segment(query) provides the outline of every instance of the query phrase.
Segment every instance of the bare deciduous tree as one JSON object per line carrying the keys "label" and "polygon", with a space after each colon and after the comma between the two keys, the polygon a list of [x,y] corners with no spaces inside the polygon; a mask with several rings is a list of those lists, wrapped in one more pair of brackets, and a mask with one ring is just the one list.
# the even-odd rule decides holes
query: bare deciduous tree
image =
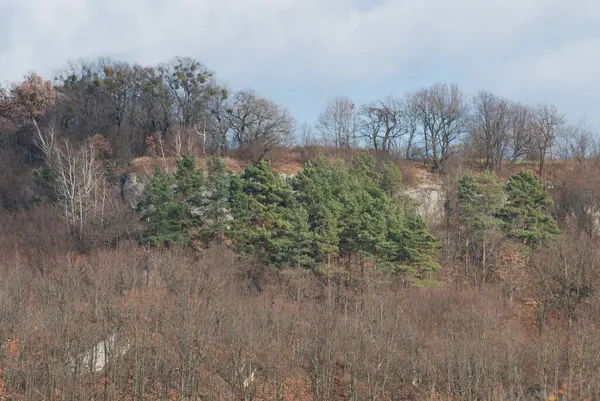
{"label": "bare deciduous tree", "polygon": [[218,88],[214,80],[214,73],[210,71],[200,62],[191,58],[183,58],[179,57],[167,66],[160,67],[165,73],[164,77],[175,100],[174,105],[179,124],[184,127],[190,127],[200,121],[206,109],[207,104],[206,100],[218,92]]}
{"label": "bare deciduous tree", "polygon": [[533,135],[532,133],[533,121],[533,115],[532,111],[529,107],[519,103],[513,103],[510,108],[510,134],[509,138],[510,160],[513,163],[527,154],[531,148]]}
{"label": "bare deciduous tree", "polygon": [[313,130],[313,126],[307,122],[303,122],[299,127],[297,131],[298,131],[300,143],[301,145],[306,147],[310,146],[314,146],[318,144],[318,142],[314,135]]}
{"label": "bare deciduous tree", "polygon": [[565,127],[566,119],[564,115],[560,114],[554,105],[539,105],[534,112],[534,117],[533,132],[534,136],[533,140],[539,163],[538,174],[542,176],[549,151],[551,152],[557,138]]}
{"label": "bare deciduous tree", "polygon": [[456,85],[437,83],[429,88],[423,89],[411,95],[409,100],[412,114],[414,113],[422,130],[425,147],[426,157],[432,156],[434,169],[438,169],[450,155],[450,146],[464,133],[466,126],[467,108],[465,96]]}
{"label": "bare deciduous tree", "polygon": [[495,170],[499,168],[506,152],[508,144],[510,122],[510,103],[505,99],[497,96],[490,92],[484,91],[480,91],[473,99],[473,113],[469,132],[472,144],[485,159],[484,164],[485,168]]}
{"label": "bare deciduous tree", "polygon": [[60,143],[56,137],[55,130],[51,126],[44,134],[34,121],[37,133],[36,140],[44,155],[46,163],[52,174],[52,185],[61,203],[70,229],[74,229],[80,239],[82,239],[85,225],[89,216],[98,206],[99,201],[103,203],[105,196],[103,189],[104,174],[102,166],[99,160],[99,150],[93,140],[86,140],[80,147],[74,148],[66,139]]}
{"label": "bare deciduous tree", "polygon": [[348,97],[336,97],[327,103],[324,109],[320,114],[317,120],[316,129],[324,140],[337,148],[348,148],[352,146],[356,140],[357,126],[357,114],[354,103]]}
{"label": "bare deciduous tree", "polygon": [[399,99],[389,96],[384,99],[376,101],[361,107],[358,113],[359,121],[359,130],[369,146],[377,150],[390,151],[393,143],[402,137],[406,133],[406,128],[404,125],[402,104]]}
{"label": "bare deciduous tree", "polygon": [[229,106],[228,97],[229,95],[227,90],[223,86],[218,92],[216,96],[213,96],[208,99],[208,111],[204,121],[196,128],[203,133],[203,140],[205,144],[205,152],[215,155],[222,155],[228,150],[228,138],[227,138],[229,127],[228,114]]}
{"label": "bare deciduous tree", "polygon": [[262,160],[268,153],[276,147],[288,144],[291,140],[293,135],[294,121],[287,110],[267,99],[259,97],[254,91],[244,90],[235,94],[232,106],[228,113],[229,128],[231,132],[233,142],[245,155],[255,162]]}
{"label": "bare deciduous tree", "polygon": [[585,124],[582,123],[575,126],[568,126],[562,131],[557,139],[557,146],[560,157],[564,160],[576,160],[580,165],[590,158],[595,158],[598,154],[598,143],[597,136],[591,128]]}
{"label": "bare deciduous tree", "polygon": [[404,97],[402,104],[402,113],[404,121],[404,126],[406,131],[405,146],[404,145],[405,157],[407,159],[411,159],[413,155],[413,146],[415,142],[417,134],[419,129],[418,118],[417,114],[413,112],[411,98],[410,94]]}

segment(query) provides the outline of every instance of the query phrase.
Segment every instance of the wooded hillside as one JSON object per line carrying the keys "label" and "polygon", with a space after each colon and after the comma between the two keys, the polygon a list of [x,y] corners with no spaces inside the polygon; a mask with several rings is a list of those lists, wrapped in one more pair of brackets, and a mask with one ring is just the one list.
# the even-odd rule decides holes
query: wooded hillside
{"label": "wooded hillside", "polygon": [[[50,81],[33,73],[0,92],[0,276],[0,400],[98,399],[305,400],[547,400],[600,398],[598,256],[600,217],[600,145],[593,130],[573,125],[552,105],[527,106],[484,91],[468,96],[455,85],[439,84],[400,97],[391,96],[361,106],[342,96],[328,102],[314,124],[298,124],[286,109],[250,90],[235,91],[220,84],[215,74],[196,60],[181,58],[160,66],[131,65],[110,60],[72,64]],[[436,208],[424,207],[420,192],[436,190]]]}

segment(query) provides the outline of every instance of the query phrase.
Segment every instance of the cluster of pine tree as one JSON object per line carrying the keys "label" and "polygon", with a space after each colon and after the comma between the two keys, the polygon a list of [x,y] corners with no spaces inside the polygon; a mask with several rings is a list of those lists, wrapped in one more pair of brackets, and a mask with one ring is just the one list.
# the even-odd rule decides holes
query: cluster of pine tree
{"label": "cluster of pine tree", "polygon": [[561,233],[551,212],[552,201],[542,182],[534,177],[530,172],[523,171],[511,176],[505,185],[492,173],[486,172],[476,177],[469,173],[458,179],[458,211],[461,224],[461,234],[466,238],[471,239],[469,248],[474,248],[481,252],[484,264],[486,257],[486,243],[495,232],[523,243],[533,248],[554,238]]}
{"label": "cluster of pine tree", "polygon": [[146,245],[157,246],[168,246],[187,245],[194,241],[200,241],[208,243],[214,240],[222,240],[228,228],[228,221],[230,220],[229,197],[231,177],[226,171],[224,160],[215,157],[208,160],[207,172],[197,166],[195,157],[188,155],[177,162],[177,171],[173,174],[167,173],[158,166],[152,181],[137,206],[137,210],[146,229],[142,235],[141,242]]}
{"label": "cluster of pine tree", "polygon": [[256,254],[271,265],[312,268],[339,260],[362,263],[370,263],[394,272],[406,272],[416,277],[438,268],[437,257],[439,246],[427,225],[401,190],[401,173],[396,165],[390,163],[380,165],[369,155],[365,153],[357,156],[350,165],[338,164],[322,159],[307,164],[301,173],[287,180],[273,170],[268,162],[250,165],[240,174],[227,174],[222,159],[211,159],[206,173],[196,166],[193,156],[188,156],[179,161],[175,174],[169,174],[158,169],[138,208],[146,228],[142,238],[145,243],[158,246],[168,246],[227,239],[233,243],[240,255]]}

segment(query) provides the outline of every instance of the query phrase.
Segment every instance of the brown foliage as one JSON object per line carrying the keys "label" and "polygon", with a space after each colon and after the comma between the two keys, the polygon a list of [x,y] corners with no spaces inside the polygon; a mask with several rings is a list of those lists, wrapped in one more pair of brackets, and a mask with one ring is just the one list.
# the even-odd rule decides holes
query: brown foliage
{"label": "brown foliage", "polygon": [[[318,399],[325,400],[422,399],[444,394],[455,399],[509,399],[537,383],[557,390],[566,376],[572,382],[584,372],[586,380],[580,386],[585,394],[593,395],[593,385],[600,378],[591,368],[591,348],[600,347],[593,335],[596,321],[578,319],[567,360],[560,320],[552,322],[554,328],[532,343],[521,330],[519,316],[510,301],[495,290],[402,289],[386,276],[371,271],[360,293],[342,281],[322,282],[313,275],[264,271],[255,278],[261,285],[248,286],[249,271],[256,275],[256,266],[242,264],[223,246],[208,249],[203,256],[177,250],[148,253],[134,248],[95,251],[86,256],[53,252],[53,257],[23,264],[18,254],[5,254],[0,272],[5,279],[0,289],[2,306],[0,336],[4,345],[0,362],[7,392],[29,399],[59,398],[94,399],[146,398],[243,399],[260,396],[267,400]],[[106,367],[95,371],[81,358],[92,345],[118,332]],[[67,362],[76,360],[75,370]],[[43,263],[46,269],[34,268]]]}
{"label": "brown foliage", "polygon": [[50,81],[44,79],[36,73],[31,73],[27,75],[22,83],[13,86],[10,91],[10,102],[9,106],[12,113],[12,118],[35,119],[45,114],[55,103],[57,98],[57,94]]}

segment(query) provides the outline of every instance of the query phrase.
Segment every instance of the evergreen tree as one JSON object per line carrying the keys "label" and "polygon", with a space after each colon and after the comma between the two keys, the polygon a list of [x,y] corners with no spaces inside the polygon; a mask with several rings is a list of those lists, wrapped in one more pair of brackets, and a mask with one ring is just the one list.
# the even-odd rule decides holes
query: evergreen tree
{"label": "evergreen tree", "polygon": [[222,158],[214,157],[208,160],[208,166],[207,170],[208,174],[206,182],[205,197],[206,206],[203,213],[203,223],[199,231],[200,236],[205,242],[209,242],[213,240],[221,241],[225,236],[232,218],[231,215],[229,201],[231,178],[227,172],[225,163]]}
{"label": "evergreen tree", "polygon": [[503,205],[504,190],[500,182],[492,172],[485,172],[475,179],[470,173],[458,179],[458,207],[459,215],[463,228],[467,235],[479,237],[483,235],[484,231],[499,227],[500,222],[497,216]]}
{"label": "evergreen tree", "polygon": [[529,172],[523,171],[510,177],[505,189],[507,198],[507,202],[498,214],[504,222],[504,228],[509,236],[522,240],[526,244],[534,246],[556,237],[560,234],[557,224],[550,212],[552,202],[542,182],[538,180]]}
{"label": "evergreen tree", "polygon": [[437,261],[439,246],[438,242],[434,235],[430,232],[424,219],[415,213],[406,213],[400,210],[396,210],[391,216],[388,222],[388,231],[385,243],[381,246],[381,262],[382,266],[391,269],[396,272],[404,272],[416,278],[422,278],[427,272],[438,271],[440,267]]}
{"label": "evergreen tree", "polygon": [[248,166],[243,173],[232,180],[230,200],[234,219],[233,223],[232,236],[239,250],[244,253],[251,252],[256,252],[264,256],[266,260],[277,266],[289,265],[294,266],[311,266],[314,262],[310,256],[307,217],[306,212],[297,201],[289,184],[276,173],[272,171],[268,162],[263,161],[257,164]]}
{"label": "evergreen tree", "polygon": [[337,256],[339,252],[340,220],[342,214],[343,206],[340,200],[340,192],[344,191],[343,187],[349,179],[346,169],[330,165],[324,158],[318,160],[316,164],[308,162],[302,171],[291,181],[298,200],[307,212],[308,228],[310,235],[312,256],[317,263],[328,261],[332,257]]}
{"label": "evergreen tree", "polygon": [[180,245],[189,242],[189,232],[188,209],[184,204],[175,201],[173,186],[174,186],[175,180],[173,176],[165,172],[158,166],[150,186],[145,191],[142,199],[138,204],[137,209],[141,216],[141,221],[146,225],[146,230],[142,235],[141,242],[152,246],[171,245]]}
{"label": "evergreen tree", "polygon": [[378,247],[385,241],[387,229],[387,220],[389,209],[389,200],[382,191],[377,191],[376,187],[365,187],[364,182],[350,182],[349,191],[343,200],[344,211],[342,216],[340,240],[340,249],[347,254],[355,254],[363,258],[375,257]]}
{"label": "evergreen tree", "polygon": [[307,164],[304,170],[290,183],[272,170],[268,162],[264,161],[247,167],[242,174],[231,176],[226,172],[224,162],[219,159],[209,160],[207,178],[191,156],[187,156],[178,162],[175,175],[167,174],[159,169],[138,207],[147,228],[143,241],[155,245],[185,244],[192,239],[200,239],[205,242],[223,238],[227,232],[241,254],[257,253],[276,266],[294,266],[311,267],[329,260],[330,256],[342,255],[359,257],[361,261],[368,259],[390,266],[396,271],[407,271],[420,274],[425,271],[435,269],[436,242],[424,222],[409,205],[405,198],[398,194],[400,173],[394,166],[385,166],[383,171],[377,171],[374,159],[367,154],[360,154],[350,167],[334,165],[322,159],[315,164]]}
{"label": "evergreen tree", "polygon": [[468,262],[476,262],[481,265],[484,279],[487,275],[491,240],[500,228],[501,221],[496,217],[503,204],[504,192],[501,183],[492,172],[484,172],[476,178],[469,173],[459,179],[457,183],[458,187],[458,210],[460,221],[460,233],[464,241],[463,254]]}
{"label": "evergreen tree", "polygon": [[340,245],[342,251],[348,254],[357,254],[362,258],[375,256],[378,245],[385,241],[386,229],[386,219],[389,209],[389,200],[381,187],[381,176],[376,170],[374,158],[366,152],[361,152],[354,159],[349,171],[349,178],[342,202],[344,207]]}
{"label": "evergreen tree", "polygon": [[383,167],[383,171],[381,179],[381,187],[388,196],[393,197],[399,194],[402,188],[402,175],[401,171],[398,166],[394,163],[390,162],[386,162]]}
{"label": "evergreen tree", "polygon": [[175,201],[185,206],[189,214],[190,224],[199,224],[202,218],[202,210],[206,205],[204,192],[205,182],[204,170],[197,167],[195,156],[190,154],[183,157],[177,164],[177,169],[174,176],[175,182]]}
{"label": "evergreen tree", "polygon": [[436,261],[438,248],[436,239],[430,233],[424,220],[418,216],[405,197],[400,194],[400,171],[393,165],[385,165],[383,171],[378,171],[374,159],[366,152],[358,155],[349,168],[329,165],[322,162],[318,166],[309,165],[306,169],[306,175],[301,174],[295,188],[299,199],[309,212],[309,223],[311,228],[318,227],[329,235],[315,235],[314,239],[317,244],[335,244],[334,248],[342,255],[359,257],[363,261],[369,258],[382,267],[387,267],[396,272],[407,272],[417,275],[440,268]]}

